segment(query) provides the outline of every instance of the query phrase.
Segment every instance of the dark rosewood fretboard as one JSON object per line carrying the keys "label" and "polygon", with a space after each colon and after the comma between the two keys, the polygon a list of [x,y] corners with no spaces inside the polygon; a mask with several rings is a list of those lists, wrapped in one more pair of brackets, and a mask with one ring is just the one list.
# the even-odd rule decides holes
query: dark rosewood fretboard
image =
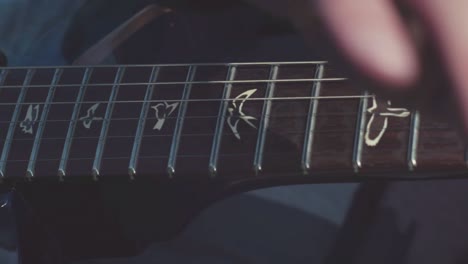
{"label": "dark rosewood fretboard", "polygon": [[80,67],[0,68],[0,175],[6,181],[25,179],[55,178],[64,180],[76,178],[149,177],[157,179],[206,180],[220,178],[236,181],[246,179],[307,179],[311,181],[357,181],[367,177],[417,177],[420,172],[432,172],[434,177],[462,175],[466,168],[465,147],[455,130],[446,122],[397,106],[353,87],[351,82],[337,75],[326,62],[292,62],[288,63],[251,63]]}

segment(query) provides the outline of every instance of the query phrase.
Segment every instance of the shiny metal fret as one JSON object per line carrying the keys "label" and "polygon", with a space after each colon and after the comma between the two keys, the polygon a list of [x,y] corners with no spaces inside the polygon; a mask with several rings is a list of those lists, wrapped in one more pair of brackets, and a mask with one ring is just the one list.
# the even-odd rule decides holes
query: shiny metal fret
{"label": "shiny metal fret", "polygon": [[35,168],[38,154],[43,134],[51,104],[55,93],[56,87],[59,81],[63,71],[62,69],[56,69],[45,103],[42,112],[38,126],[38,128],[34,139],[33,146],[30,156],[28,164],[26,173],[26,177],[30,178],[34,177],[35,173]]}
{"label": "shiny metal fret", "polygon": [[[257,141],[254,157],[253,168],[256,175],[262,171],[264,152],[265,143],[267,130],[269,125],[270,115],[271,113],[272,101],[267,99],[272,98],[274,94],[275,88],[275,82],[269,82],[266,91],[266,96],[267,100],[265,102],[263,106],[262,113],[262,119],[260,123]],[[279,67],[278,65],[272,65],[269,80],[275,81],[277,78]]]}
{"label": "shiny metal fret", "polygon": [[[316,124],[318,107],[319,101],[315,99],[311,99],[309,107],[309,111],[307,117],[307,121],[304,142],[302,157],[301,162],[301,167],[304,174],[308,174],[311,167],[311,156]],[[320,95],[321,85],[321,81],[316,81],[313,86],[311,96],[315,98]],[[315,79],[322,79],[324,74],[324,65],[318,65],[315,73]]]}
{"label": "shiny metal fret", "polygon": [[143,135],[146,122],[147,115],[150,107],[151,102],[150,102],[153,95],[155,83],[157,79],[160,71],[160,67],[154,66],[151,73],[150,79],[150,83],[147,88],[143,104],[135,137],[131,155],[128,170],[129,175],[132,180],[136,174],[137,163],[140,150],[141,142]]}
{"label": "shiny metal fret", "polygon": [[93,68],[86,68],[80,87],[78,94],[76,98],[71,118],[67,132],[58,170],[58,174],[59,178],[63,180],[66,175],[66,169],[69,157],[70,151],[77,122],[82,103],[86,90],[88,84],[93,71]]}
{"label": "shiny metal fret", "polygon": [[417,167],[417,150],[419,138],[420,120],[420,115],[419,111],[415,111],[412,115],[411,122],[410,133],[408,149],[408,157],[407,155],[408,168],[411,172],[412,171]]}
{"label": "shiny metal fret", "polygon": [[2,71],[1,69],[0,78],[0,89],[3,84],[9,71],[7,70],[9,69],[3,69]]}
{"label": "shiny metal fret", "polygon": [[[209,172],[211,177],[215,177],[217,174],[217,167],[221,142],[224,128],[226,119],[226,115],[229,104],[228,98],[230,98],[232,87],[232,83],[226,83],[223,90],[222,99],[223,100],[221,103],[217,118],[217,122],[211,151],[209,163]],[[226,79],[229,81],[233,81],[235,79],[236,71],[236,66],[230,66],[228,70],[227,77]]]}
{"label": "shiny metal fret", "polygon": [[181,134],[183,127],[186,112],[190,95],[192,84],[191,82],[194,80],[196,72],[196,66],[190,66],[187,78],[187,83],[184,88],[180,106],[178,113],[171,146],[169,157],[168,159],[167,172],[170,178],[174,176],[176,169],[176,163],[179,146]]}
{"label": "shiny metal fret", "polygon": [[120,84],[125,71],[125,67],[119,67],[117,71],[111,93],[109,97],[108,103],[103,121],[98,143],[96,150],[95,156],[92,169],[92,176],[96,181],[100,175],[103,154],[109,126],[111,119]]}
{"label": "shiny metal fret", "polygon": [[367,91],[365,91],[360,101],[357,120],[356,125],[355,137],[354,141],[353,156],[352,163],[355,174],[356,172],[357,174],[362,167],[362,153],[364,141],[364,136],[366,128],[366,114],[368,107],[368,95],[369,95]]}
{"label": "shiny metal fret", "polygon": [[16,127],[18,123],[19,118],[22,106],[25,99],[28,88],[29,85],[35,72],[35,69],[29,69],[26,74],[20,93],[17,100],[16,104],[8,130],[4,145],[0,159],[0,177],[5,177],[7,161],[12,143]]}
{"label": "shiny metal fret", "polygon": [[[2,85],[3,85],[7,75],[8,75],[8,71],[7,69],[3,69],[0,74],[0,89]],[[4,175],[3,171],[0,170],[0,176],[3,177],[4,177]],[[2,160],[0,160],[0,163],[2,163]]]}

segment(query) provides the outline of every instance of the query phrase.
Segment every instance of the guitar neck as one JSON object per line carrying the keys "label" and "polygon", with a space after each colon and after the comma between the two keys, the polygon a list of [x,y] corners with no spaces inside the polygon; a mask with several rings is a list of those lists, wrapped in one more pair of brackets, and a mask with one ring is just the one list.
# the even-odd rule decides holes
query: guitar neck
{"label": "guitar neck", "polygon": [[197,181],[215,179],[227,179],[235,181],[262,179],[321,181],[358,181],[370,177],[400,177],[415,178],[433,171],[435,176],[462,175],[466,168],[465,146],[455,130],[446,122],[400,107],[354,87],[352,82],[340,76],[326,62],[278,62],[274,63],[256,63],[153,65],[79,67],[1,68],[0,83],[0,176],[5,180],[54,178],[58,179],[91,178],[127,178],[134,179],[150,177],[155,179]]}

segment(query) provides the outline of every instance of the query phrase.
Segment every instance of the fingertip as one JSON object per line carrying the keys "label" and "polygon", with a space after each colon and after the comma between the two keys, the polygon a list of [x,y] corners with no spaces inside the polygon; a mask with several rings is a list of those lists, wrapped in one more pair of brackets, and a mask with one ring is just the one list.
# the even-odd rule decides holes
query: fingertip
{"label": "fingertip", "polygon": [[356,62],[358,67],[362,70],[365,75],[391,86],[395,89],[406,89],[416,82],[420,74],[420,68],[417,56],[417,52],[412,48],[411,44],[405,41],[398,41],[395,36],[370,35],[365,42],[372,43],[368,48],[361,51],[357,47],[354,52],[356,53],[352,59]]}
{"label": "fingertip", "polygon": [[415,83],[420,74],[420,68],[417,53],[409,33],[406,29],[394,6],[388,0],[362,0],[358,2],[350,0],[321,0],[319,4],[325,24],[329,29],[338,47],[347,60],[356,67],[357,71],[377,81],[382,82],[398,90],[405,89]]}

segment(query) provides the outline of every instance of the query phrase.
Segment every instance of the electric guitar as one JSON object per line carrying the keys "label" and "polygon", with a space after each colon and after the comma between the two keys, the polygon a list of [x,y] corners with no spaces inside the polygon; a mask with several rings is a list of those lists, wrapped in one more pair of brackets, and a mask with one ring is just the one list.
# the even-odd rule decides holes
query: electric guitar
{"label": "electric guitar", "polygon": [[[358,182],[366,180],[413,179],[464,177],[467,165],[465,147],[454,126],[443,119],[401,106],[361,88],[330,64],[322,60],[278,60],[273,56],[266,62],[253,55],[251,62],[241,56],[234,58],[229,54],[213,63],[189,62],[165,62],[165,52],[173,55],[184,51],[183,43],[174,40],[180,33],[177,29],[166,34],[173,48],[160,49],[161,63],[47,67],[0,67],[0,176],[3,190],[22,190],[4,201],[3,210],[15,210],[11,203],[25,204],[16,226],[20,242],[30,243],[31,226],[46,226],[33,232],[50,235],[52,242],[35,248],[23,256],[23,261],[36,261],[50,245],[62,253],[55,261],[103,256],[132,255],[152,241],[169,239],[186,225],[195,214],[214,201],[235,193],[268,186],[309,183]],[[129,197],[151,204],[151,210],[159,213],[152,219],[155,227],[153,234],[137,243],[126,236],[119,226],[118,212],[113,207],[105,207],[107,188],[116,188],[119,193],[113,202],[120,203]],[[168,30],[171,26],[171,17],[163,21]],[[135,214],[135,218],[148,216]]]}

